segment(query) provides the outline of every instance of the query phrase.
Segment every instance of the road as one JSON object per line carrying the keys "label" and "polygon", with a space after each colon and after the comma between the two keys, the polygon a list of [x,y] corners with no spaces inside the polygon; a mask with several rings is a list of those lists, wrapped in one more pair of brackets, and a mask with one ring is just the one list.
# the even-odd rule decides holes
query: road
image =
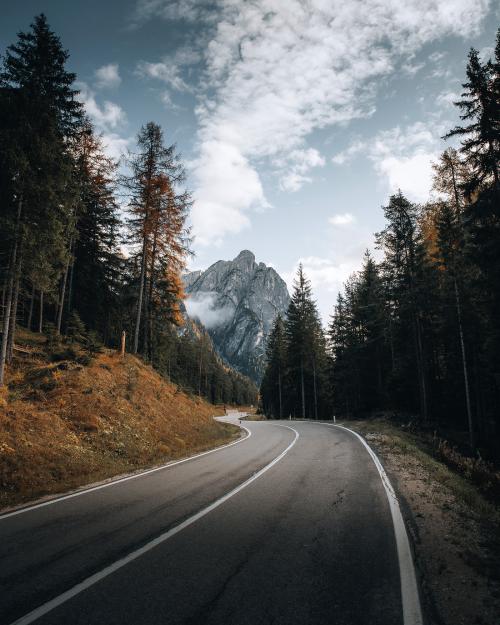
{"label": "road", "polygon": [[40,625],[270,625],[280,624],[391,625],[419,625],[420,619],[411,560],[404,552],[406,535],[395,527],[387,491],[373,458],[360,440],[350,432],[324,423],[286,422],[245,422],[248,438],[224,448],[149,473],[0,518],[0,625],[36,623]]}

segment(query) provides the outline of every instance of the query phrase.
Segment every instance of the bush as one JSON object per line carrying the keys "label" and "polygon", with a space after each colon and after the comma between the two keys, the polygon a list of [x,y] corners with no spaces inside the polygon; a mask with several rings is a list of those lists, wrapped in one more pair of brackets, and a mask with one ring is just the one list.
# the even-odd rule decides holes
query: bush
{"label": "bush", "polygon": [[500,501],[500,472],[491,464],[485,461],[481,457],[476,458],[464,455],[459,452],[456,447],[452,447],[446,440],[440,440],[437,446],[436,453],[439,459],[462,475],[467,479],[475,483],[486,496],[495,501]]}
{"label": "bush", "polygon": [[87,335],[85,325],[76,311],[72,311],[68,321],[67,331],[67,335],[72,343],[73,342],[84,343]]}

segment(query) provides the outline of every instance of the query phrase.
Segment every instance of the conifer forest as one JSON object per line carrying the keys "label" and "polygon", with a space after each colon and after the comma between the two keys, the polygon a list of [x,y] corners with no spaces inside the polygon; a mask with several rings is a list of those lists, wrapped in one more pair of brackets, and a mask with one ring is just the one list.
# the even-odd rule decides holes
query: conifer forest
{"label": "conifer forest", "polygon": [[456,103],[463,124],[450,129],[444,139],[459,138],[459,149],[448,147],[434,165],[434,188],[437,198],[417,206],[400,192],[391,196],[382,208],[386,226],[376,234],[376,254],[366,251],[359,271],[352,275],[339,295],[328,328],[323,331],[310,283],[300,267],[286,318],[277,317],[267,348],[268,365],[261,389],[264,410],[278,419],[291,417],[331,419],[333,415],[356,417],[385,412],[409,414],[423,424],[438,423],[448,429],[467,430],[469,443],[500,451],[500,192],[499,170],[500,154],[500,29],[492,59],[482,63],[476,50],[470,49],[462,96]]}

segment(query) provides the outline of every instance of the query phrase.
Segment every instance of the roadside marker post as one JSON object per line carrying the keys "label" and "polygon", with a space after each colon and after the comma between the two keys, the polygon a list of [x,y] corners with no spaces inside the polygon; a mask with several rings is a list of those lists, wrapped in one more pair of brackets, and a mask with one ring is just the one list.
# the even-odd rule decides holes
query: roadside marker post
{"label": "roadside marker post", "polygon": [[125,356],[126,337],[126,332],[124,331],[122,331],[121,342],[121,357],[124,358]]}

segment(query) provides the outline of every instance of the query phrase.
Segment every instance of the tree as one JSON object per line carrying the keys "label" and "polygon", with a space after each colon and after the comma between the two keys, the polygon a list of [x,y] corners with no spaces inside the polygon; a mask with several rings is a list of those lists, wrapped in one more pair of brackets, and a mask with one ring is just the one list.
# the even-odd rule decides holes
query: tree
{"label": "tree", "polygon": [[454,103],[463,112],[460,116],[463,121],[469,121],[468,125],[457,126],[446,134],[445,139],[456,136],[463,137],[460,152],[464,155],[466,164],[470,167],[472,174],[464,187],[466,195],[470,197],[484,184],[492,181],[495,185],[499,185],[500,137],[500,109],[497,91],[498,87],[498,67],[500,52],[497,38],[496,63],[489,62],[482,64],[477,51],[471,47],[466,72],[468,81],[463,84],[465,90],[462,94],[462,99]]}
{"label": "tree", "polygon": [[312,292],[310,283],[304,273],[302,265],[300,263],[294,283],[294,289],[285,322],[285,332],[287,348],[287,386],[289,398],[290,410],[303,418],[310,414],[317,418],[319,413],[319,406],[323,404],[324,388],[318,388],[318,382],[323,380],[323,373],[326,359],[324,339],[316,305],[312,298]]}
{"label": "tree", "polygon": [[384,293],[378,267],[367,250],[361,271],[354,274],[344,286],[344,293],[339,293],[328,331],[329,345],[332,357],[332,365],[330,371],[331,385],[334,389],[334,407],[336,411],[346,414],[364,414],[382,408],[385,402],[385,394],[387,351],[385,330],[387,322],[385,311]]}
{"label": "tree", "polygon": [[129,225],[133,242],[139,246],[138,268],[139,272],[133,350],[136,354],[138,350],[141,326],[141,321],[143,326],[143,353],[148,354],[148,339],[151,335],[154,298],[156,290],[167,316],[174,322],[179,318],[176,304],[182,293],[179,275],[183,268],[189,249],[189,231],[185,224],[190,202],[189,194],[185,192],[177,193],[176,188],[184,179],[184,170],[175,151],[175,146],[164,147],[163,133],[159,125],[149,122],[138,134],[139,153],[130,155],[128,162],[131,172],[123,181],[130,194],[130,216]]}
{"label": "tree", "polygon": [[75,144],[73,157],[75,162],[74,173],[78,194],[74,217],[75,228],[70,239],[70,253],[63,278],[61,305],[59,312],[61,316],[64,302],[65,287],[67,281],[67,311],[76,309],[87,326],[98,330],[106,342],[113,331],[116,338],[120,331],[117,320],[122,267],[122,260],[118,250],[120,224],[116,194],[116,176],[117,164],[105,155],[101,139],[94,134],[94,130],[90,122],[86,120]]}
{"label": "tree", "polygon": [[[464,192],[463,213],[461,224],[464,244],[457,256],[473,278],[467,286],[472,295],[476,323],[475,360],[476,394],[481,400],[478,405],[487,406],[484,417],[486,422],[498,420],[496,412],[490,407],[500,402],[500,255],[500,186],[499,173],[500,149],[500,28],[497,35],[494,59],[481,64],[477,50],[471,49],[467,69],[467,81],[462,99],[455,104],[462,110],[461,118],[470,123],[454,128],[446,137],[458,136],[462,138],[460,152],[469,170],[466,181],[461,186]],[[460,302],[460,284],[457,283],[458,306]],[[473,428],[470,424],[471,444],[473,444]],[[462,266],[455,273],[462,276]],[[461,197],[456,199],[456,205],[460,204]]]}
{"label": "tree", "polygon": [[56,280],[68,254],[66,236],[72,202],[70,143],[76,133],[81,120],[81,105],[74,99],[77,93],[72,87],[75,77],[64,68],[69,54],[63,50],[59,39],[50,29],[44,15],[38,15],[28,32],[19,34],[17,43],[8,47],[0,74],[0,91],[2,95],[2,111],[9,122],[2,124],[0,141],[2,150],[1,165],[7,188],[2,197],[2,231],[6,234],[3,243],[8,250],[7,291],[0,356],[0,384],[3,383],[5,362],[13,345],[22,271],[36,275],[35,267],[46,264]]}
{"label": "tree", "polygon": [[279,313],[275,320],[267,342],[266,351],[266,368],[264,377],[261,386],[261,392],[262,402],[265,413],[275,418],[283,419],[283,394],[284,378],[286,370],[286,355],[285,326],[282,318]]}
{"label": "tree", "polygon": [[[391,328],[390,332],[394,353],[392,377],[401,401],[407,401],[408,391],[411,397],[413,387],[412,381],[416,376],[418,383],[419,407],[422,418],[427,421],[429,413],[424,328],[425,291],[424,286],[424,254],[417,226],[418,208],[412,204],[400,192],[390,197],[389,204],[383,208],[387,223],[385,229],[376,235],[378,247],[384,251],[384,259],[382,263],[382,275],[387,293]],[[413,339],[413,356],[408,352],[406,338],[409,332]]]}

